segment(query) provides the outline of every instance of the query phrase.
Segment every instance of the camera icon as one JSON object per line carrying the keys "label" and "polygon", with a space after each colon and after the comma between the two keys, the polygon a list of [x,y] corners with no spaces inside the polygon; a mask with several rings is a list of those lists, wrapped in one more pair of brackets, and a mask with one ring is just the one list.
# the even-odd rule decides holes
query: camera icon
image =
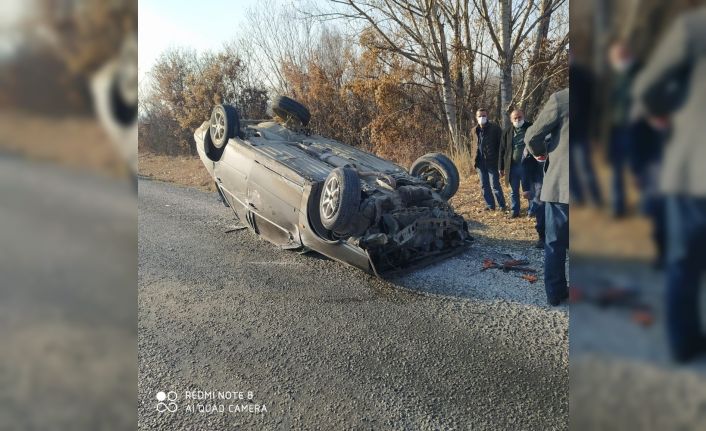
{"label": "camera icon", "polygon": [[158,401],[156,410],[161,413],[162,413],[167,411],[171,413],[175,412],[178,408],[176,401],[178,397],[177,393],[174,391],[169,391],[165,393],[164,391],[160,391],[155,395]]}

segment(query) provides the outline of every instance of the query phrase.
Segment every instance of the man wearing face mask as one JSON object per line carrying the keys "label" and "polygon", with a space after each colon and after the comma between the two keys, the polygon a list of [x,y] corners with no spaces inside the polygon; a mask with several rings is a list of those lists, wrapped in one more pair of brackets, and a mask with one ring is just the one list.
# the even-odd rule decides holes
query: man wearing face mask
{"label": "man wearing face mask", "polygon": [[611,199],[613,216],[617,218],[624,216],[626,211],[625,185],[624,172],[633,148],[634,132],[634,127],[630,117],[633,102],[630,92],[630,88],[639,67],[634,60],[629,46],[626,41],[618,40],[611,45],[609,52],[609,60],[613,70],[611,98],[611,127],[609,149],[609,158],[612,169],[611,190],[612,188]]}
{"label": "man wearing face mask", "polygon": [[519,189],[522,182],[525,192],[531,191],[523,181],[524,171],[523,166],[524,160],[528,157],[535,161],[526,149],[524,141],[525,133],[531,123],[525,121],[523,110],[516,109],[510,114],[511,126],[504,131],[501,143],[499,157],[499,166],[500,174],[505,180],[506,185],[510,186],[511,214],[511,218],[516,218],[520,216],[521,202]]}
{"label": "man wearing face mask", "polygon": [[474,162],[474,167],[478,173],[484,198],[486,205],[486,211],[496,210],[496,200],[497,204],[504,212],[506,209],[506,205],[499,178],[499,155],[502,131],[499,126],[492,122],[488,121],[488,113],[487,109],[481,108],[476,111],[476,118],[478,125],[471,130],[471,152]]}

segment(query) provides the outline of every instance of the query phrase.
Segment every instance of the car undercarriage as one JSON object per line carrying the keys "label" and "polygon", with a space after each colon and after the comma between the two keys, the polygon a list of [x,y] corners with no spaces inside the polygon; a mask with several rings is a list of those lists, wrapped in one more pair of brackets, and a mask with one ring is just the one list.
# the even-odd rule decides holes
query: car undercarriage
{"label": "car undercarriage", "polygon": [[431,153],[419,158],[408,171],[384,159],[334,140],[311,134],[305,126],[303,106],[290,99],[281,97],[272,104],[277,107],[275,121],[239,121],[236,109],[227,105],[217,105],[211,118],[194,132],[198,153],[212,176],[225,203],[257,234],[283,248],[305,248],[381,276],[416,268],[463,251],[471,240],[466,221],[447,203],[458,187],[458,170],[447,157],[438,153]]}

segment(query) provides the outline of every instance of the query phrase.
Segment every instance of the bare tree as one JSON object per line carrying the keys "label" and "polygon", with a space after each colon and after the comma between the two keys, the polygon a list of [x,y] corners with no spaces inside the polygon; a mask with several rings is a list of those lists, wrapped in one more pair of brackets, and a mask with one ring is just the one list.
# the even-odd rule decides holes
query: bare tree
{"label": "bare tree", "polygon": [[[500,104],[503,127],[507,127],[509,123],[509,113],[515,101],[513,83],[513,67],[518,51],[534,29],[542,22],[548,26],[549,19],[556,10],[566,4],[566,0],[543,1],[539,8],[534,0],[520,2],[519,6],[513,7],[513,0],[500,0],[497,4],[497,9],[488,6],[487,0],[473,0],[475,6],[485,23],[496,50],[500,72]],[[541,26],[537,31],[541,40]]]}
{"label": "bare tree", "polygon": [[[509,123],[507,114],[515,100],[513,84],[513,68],[518,51],[526,46],[526,41],[540,22],[544,21],[567,0],[543,0],[548,5],[543,9],[538,8],[534,0],[519,2],[514,7],[512,0],[501,0],[494,6],[489,6],[487,0],[475,0],[471,3],[460,0],[331,0],[340,8],[330,11],[310,15],[323,19],[344,18],[349,21],[357,21],[375,32],[380,48],[394,53],[407,61],[421,66],[427,73],[423,78],[437,91],[440,107],[450,138],[450,150],[455,153],[465,148],[463,143],[470,127],[470,113],[478,96],[489,97],[488,88],[482,88],[478,94],[478,82],[491,86],[487,78],[487,72],[494,70],[499,71],[499,106],[504,127]],[[477,43],[487,32],[495,52]],[[476,79],[477,73],[486,71],[486,75],[482,80]]]}
{"label": "bare tree", "polygon": [[399,0],[333,0],[333,2],[346,7],[345,11],[337,11],[316,16],[328,18],[333,17],[359,20],[376,34],[379,44],[378,48],[392,52],[421,67],[427,72],[425,77],[437,91],[445,123],[449,133],[451,151],[461,151],[463,131],[462,110],[467,102],[465,97],[468,71],[472,68],[473,55],[467,55],[474,52],[469,46],[471,38],[470,32],[469,15],[466,2],[457,1],[445,2],[434,0],[419,0],[410,2]]}

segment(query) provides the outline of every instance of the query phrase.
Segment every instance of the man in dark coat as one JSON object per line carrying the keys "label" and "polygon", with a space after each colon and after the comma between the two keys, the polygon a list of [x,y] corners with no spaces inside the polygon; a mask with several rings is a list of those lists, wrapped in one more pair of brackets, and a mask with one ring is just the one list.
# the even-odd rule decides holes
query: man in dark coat
{"label": "man in dark coat", "polygon": [[471,134],[471,156],[473,159],[474,167],[478,173],[486,206],[487,211],[496,209],[496,199],[498,205],[503,211],[507,209],[502,189],[500,185],[498,165],[499,165],[499,154],[502,131],[500,127],[488,120],[488,113],[487,109],[481,108],[476,111],[477,126],[472,129]]}
{"label": "man in dark coat", "polygon": [[603,198],[597,180],[592,160],[590,140],[591,129],[595,128],[592,108],[596,86],[592,71],[587,67],[577,62],[570,52],[570,63],[569,72],[571,92],[570,108],[573,118],[570,134],[571,143],[570,147],[570,187],[572,204],[582,205],[589,200],[597,206],[603,206]]}
{"label": "man in dark coat", "polygon": [[635,143],[634,126],[630,113],[633,109],[633,100],[630,90],[636,74],[640,66],[634,61],[630,47],[625,41],[617,41],[611,45],[609,52],[609,59],[613,69],[613,84],[610,103],[611,111],[611,125],[609,149],[609,160],[612,167],[613,175],[611,181],[612,193],[611,197],[613,214],[616,218],[623,217],[626,211],[625,178],[625,169],[628,164]]}
{"label": "man in dark coat", "polygon": [[[541,199],[545,202],[545,287],[548,303],[554,307],[569,297],[565,266],[569,242],[569,150],[569,89],[567,88],[551,95],[532,126],[526,131],[525,142],[531,154],[539,159],[546,159],[545,172],[541,195]],[[549,141],[545,139],[550,135]]]}
{"label": "man in dark coat", "polygon": [[[503,133],[499,155],[499,167],[500,175],[505,178],[505,182],[510,188],[511,212],[511,217],[516,218],[520,216],[521,203],[520,190],[520,184],[528,185],[521,180],[524,177],[523,160],[528,157],[534,160],[527,150],[524,141],[525,134],[531,123],[526,121],[522,110],[516,109],[511,112],[510,118],[512,123]],[[524,192],[529,192],[530,189],[523,187]]]}

